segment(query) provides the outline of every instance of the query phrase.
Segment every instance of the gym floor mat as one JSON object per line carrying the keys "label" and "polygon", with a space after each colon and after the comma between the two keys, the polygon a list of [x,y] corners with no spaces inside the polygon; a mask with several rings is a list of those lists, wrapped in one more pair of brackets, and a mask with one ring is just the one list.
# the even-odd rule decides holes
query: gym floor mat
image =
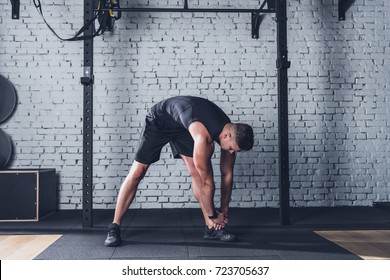
{"label": "gym floor mat", "polygon": [[0,235],[46,235],[57,234],[62,236],[41,253],[33,258],[43,260],[63,260],[168,259],[201,259],[206,260],[221,259],[294,260],[362,260],[360,256],[319,235],[314,232],[339,231],[390,231],[390,216],[388,210],[371,207],[323,207],[319,208],[291,208],[291,225],[281,226],[279,222],[279,209],[269,208],[232,208],[229,213],[230,219],[229,230],[240,237],[239,242],[229,243],[203,239],[204,223],[200,209],[130,209],[126,214],[122,222],[122,238],[124,242],[119,248],[104,247],[104,241],[107,235],[107,227],[112,221],[114,210],[104,210],[96,209],[93,213],[93,228],[86,228],[82,227],[82,212],[77,210],[62,210],[38,222],[14,222],[0,223]]}

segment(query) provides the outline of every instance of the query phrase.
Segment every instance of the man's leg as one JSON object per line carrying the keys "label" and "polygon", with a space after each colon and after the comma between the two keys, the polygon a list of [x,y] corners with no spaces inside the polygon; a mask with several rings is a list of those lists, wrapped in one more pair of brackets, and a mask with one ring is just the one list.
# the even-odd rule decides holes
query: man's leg
{"label": "man's leg", "polygon": [[113,223],[109,225],[109,231],[105,243],[106,246],[117,246],[121,244],[120,230],[120,226],[122,219],[134,198],[137,190],[138,185],[145,175],[147,170],[150,165],[144,164],[134,161],[129,173],[122,184],[120,190],[117,201]]}
{"label": "man's leg", "polygon": [[139,184],[144,177],[146,172],[150,165],[143,164],[136,161],[134,161],[128,175],[127,176],[121,186],[117,201],[113,223],[120,225],[122,220],[122,219],[134,198]]}

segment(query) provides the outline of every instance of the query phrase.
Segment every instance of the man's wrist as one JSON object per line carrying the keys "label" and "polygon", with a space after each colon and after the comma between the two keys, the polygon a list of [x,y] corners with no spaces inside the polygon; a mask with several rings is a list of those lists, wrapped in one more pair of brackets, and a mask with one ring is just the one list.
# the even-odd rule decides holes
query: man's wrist
{"label": "man's wrist", "polygon": [[213,215],[210,215],[207,217],[211,220],[218,218],[218,213],[215,209]]}
{"label": "man's wrist", "polygon": [[224,209],[221,208],[217,209],[218,214],[219,213],[221,213],[226,217],[224,218],[228,218],[228,209]]}

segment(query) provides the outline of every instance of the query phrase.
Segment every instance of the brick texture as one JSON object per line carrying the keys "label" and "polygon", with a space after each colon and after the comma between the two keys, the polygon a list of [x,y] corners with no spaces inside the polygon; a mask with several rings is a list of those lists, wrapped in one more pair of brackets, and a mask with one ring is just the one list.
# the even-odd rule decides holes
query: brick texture
{"label": "brick texture", "polygon": [[[251,39],[250,14],[124,13],[113,31],[95,39],[94,148],[94,208],[114,208],[120,185],[131,165],[145,113],[152,104],[170,96],[179,95],[203,96],[218,104],[233,120],[253,125],[256,136],[254,150],[238,155],[235,171],[235,181],[231,207],[278,207],[278,173],[276,63],[276,24],[272,15],[266,15],[260,27],[260,39]],[[296,206],[370,205],[375,201],[390,201],[389,91],[390,77],[390,2],[384,0],[356,1],[347,13],[345,22],[338,22],[337,0],[288,0],[289,52],[291,67],[289,71],[290,157],[291,205]],[[60,209],[81,209],[82,153],[82,87],[79,80],[82,75],[82,42],[62,42],[52,35],[30,1],[21,1],[21,20],[11,20],[11,6],[8,0],[0,0],[0,74],[10,79],[18,92],[18,104],[14,116],[0,125],[11,137],[15,151],[10,168],[56,167],[58,175]],[[152,166],[140,187],[133,208],[198,207],[191,191],[191,180],[183,162],[171,158],[170,149],[165,147],[159,162]],[[43,9],[48,21],[61,36],[71,36],[82,26],[83,1],[63,0],[59,1],[44,1]],[[201,1],[189,1],[192,7],[259,7],[259,1]],[[183,1],[139,1],[121,1],[122,6],[176,7]],[[213,158],[217,186],[216,201],[219,201],[219,151]]]}

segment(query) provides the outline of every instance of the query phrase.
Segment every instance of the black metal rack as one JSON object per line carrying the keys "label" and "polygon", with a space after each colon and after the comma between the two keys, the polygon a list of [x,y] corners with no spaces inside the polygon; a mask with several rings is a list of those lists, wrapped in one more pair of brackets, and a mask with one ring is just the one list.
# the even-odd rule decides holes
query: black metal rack
{"label": "black metal rack", "polygon": [[[188,0],[184,0],[184,8],[113,8],[113,12],[167,12],[171,13],[175,12],[202,13],[210,12],[221,13],[250,13],[252,22],[252,38],[259,38],[258,32],[261,20],[260,16],[264,13],[275,13],[277,25],[277,59],[276,63],[278,76],[278,105],[279,139],[279,170],[280,192],[280,224],[285,225],[290,224],[289,201],[289,183],[288,128],[288,70],[290,63],[288,60],[287,37],[287,0],[264,0],[259,9],[222,9],[188,8]],[[83,222],[83,227],[93,227],[93,222],[92,218],[93,204],[93,109],[93,38],[84,41],[84,75],[81,79],[84,89],[84,103],[83,108],[84,112],[83,125]],[[84,23],[86,24],[95,14],[94,0],[84,0]],[[84,33],[85,37],[93,34],[93,28],[91,25]]]}
{"label": "black metal rack", "polygon": [[[290,65],[288,58],[287,33],[287,0],[264,0],[259,9],[224,9],[188,8],[188,0],[184,0],[184,8],[153,8],[143,7],[129,8],[112,8],[111,10],[115,12],[142,12],[151,13],[155,12],[206,13],[210,12],[221,13],[250,13],[252,22],[252,38],[259,38],[259,28],[261,21],[261,14],[268,13],[275,13],[277,26],[277,56],[276,65],[277,69],[278,99],[279,171],[280,221],[282,225],[290,225],[289,164],[288,109],[288,69]],[[83,227],[92,227],[93,223],[92,217],[93,205],[93,159],[92,155],[93,151],[93,67],[93,38],[84,41],[84,75],[81,79],[84,89],[83,151]],[[97,9],[94,6],[94,0],[84,0],[84,21],[85,25],[93,16]],[[345,13],[355,0],[339,0],[339,20],[345,20]],[[93,34],[93,27],[91,26],[84,33],[85,37]],[[100,9],[103,11],[110,9]]]}
{"label": "black metal rack", "polygon": [[[83,199],[83,227],[92,227],[93,221],[92,222],[93,200],[93,85],[94,81],[93,76],[93,38],[84,40],[84,77],[80,78],[83,85],[84,92],[83,107],[83,177],[82,181]],[[94,0],[84,0],[84,24],[85,24],[94,17]],[[94,32],[92,24],[89,28],[84,31],[84,36],[91,36]]]}
{"label": "black metal rack", "polygon": [[279,161],[279,214],[280,224],[285,225],[290,224],[290,198],[289,191],[290,187],[289,172],[289,145],[288,122],[288,69],[291,63],[288,60],[287,31],[287,0],[278,0],[276,3],[277,37],[277,73],[278,95],[278,125]]}

